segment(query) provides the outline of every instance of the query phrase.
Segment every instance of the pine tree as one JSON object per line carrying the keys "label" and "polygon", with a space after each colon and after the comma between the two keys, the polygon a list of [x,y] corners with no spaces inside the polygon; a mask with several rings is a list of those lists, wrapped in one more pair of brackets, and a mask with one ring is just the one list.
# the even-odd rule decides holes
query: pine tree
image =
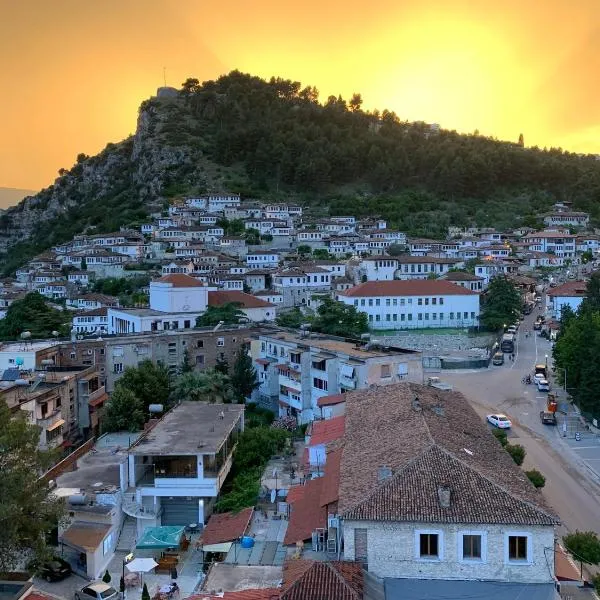
{"label": "pine tree", "polygon": [[256,370],[253,365],[250,357],[242,346],[237,353],[233,367],[233,371],[231,375],[231,382],[235,392],[238,402],[243,402],[252,395],[252,393],[259,385]]}

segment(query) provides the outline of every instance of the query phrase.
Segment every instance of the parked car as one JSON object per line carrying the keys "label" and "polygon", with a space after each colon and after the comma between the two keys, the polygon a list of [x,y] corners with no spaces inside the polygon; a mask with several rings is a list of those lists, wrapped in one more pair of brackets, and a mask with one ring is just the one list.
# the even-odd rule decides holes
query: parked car
{"label": "parked car", "polygon": [[538,373],[535,373],[533,380],[534,380],[534,384],[538,385],[540,381],[545,380],[546,380],[546,377],[544,373]]}
{"label": "parked car", "polygon": [[542,322],[538,320],[539,321],[536,321],[533,327],[533,329],[538,331],[542,329]]}
{"label": "parked car", "polygon": [[516,328],[513,324],[512,326],[508,327],[507,332],[508,333],[512,334],[516,334],[517,330],[517,326]]}
{"label": "parked car", "polygon": [[540,413],[540,417],[542,424],[547,425],[552,425],[556,426],[557,425],[557,421],[556,416],[554,412],[545,411],[541,411]]}
{"label": "parked car", "polygon": [[494,426],[500,429],[510,429],[512,425],[511,421],[505,415],[501,414],[491,414],[487,416],[487,421]]}
{"label": "parked car", "polygon": [[500,352],[496,352],[493,356],[492,363],[494,365],[503,365],[504,363],[504,353]]}
{"label": "parked car", "polygon": [[60,581],[71,575],[72,569],[69,563],[60,557],[53,557],[52,559],[38,566],[34,565],[33,568],[38,576],[49,582],[53,582]]}
{"label": "parked car", "polygon": [[117,600],[121,598],[121,594],[113,587],[109,584],[99,581],[97,582],[93,582],[87,585],[75,592],[74,597],[75,600],[90,600],[95,598],[97,600]]}
{"label": "parked car", "polygon": [[542,379],[537,382],[537,387],[538,391],[543,392],[549,392],[550,388],[549,383],[546,379]]}

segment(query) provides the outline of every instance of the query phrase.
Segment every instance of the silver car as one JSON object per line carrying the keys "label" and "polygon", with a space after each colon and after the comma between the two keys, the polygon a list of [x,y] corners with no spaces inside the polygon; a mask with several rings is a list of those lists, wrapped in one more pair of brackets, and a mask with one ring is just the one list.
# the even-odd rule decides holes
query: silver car
{"label": "silver car", "polygon": [[121,598],[121,594],[113,587],[109,584],[99,581],[97,582],[93,582],[87,585],[75,593],[74,596],[75,600],[118,600]]}

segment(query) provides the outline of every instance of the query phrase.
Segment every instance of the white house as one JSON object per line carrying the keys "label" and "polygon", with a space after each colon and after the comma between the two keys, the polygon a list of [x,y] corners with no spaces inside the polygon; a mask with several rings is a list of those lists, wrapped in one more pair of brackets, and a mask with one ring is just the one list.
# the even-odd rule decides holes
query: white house
{"label": "white house", "polygon": [[72,330],[79,334],[88,333],[108,333],[108,308],[104,307],[79,313],[73,317]]}
{"label": "white house", "polygon": [[[512,460],[463,396],[409,383],[402,383],[386,388],[376,388],[346,395],[345,429],[340,467],[338,513],[332,522],[340,523],[344,560],[362,562],[370,574],[385,579],[386,598],[456,598],[531,597],[554,598],[554,535],[558,520],[522,470]],[[439,584],[445,580],[451,583],[447,590],[457,589],[459,593],[441,594]],[[509,584],[513,586],[509,595],[500,591]],[[537,585],[528,592],[530,584]]]}
{"label": "white house", "polygon": [[560,318],[563,306],[569,306],[574,312],[577,311],[582,302],[587,295],[586,283],[582,281],[569,281],[555,288],[550,288],[547,294],[547,309],[553,317]]}
{"label": "white house", "polygon": [[110,308],[108,312],[108,332],[112,334],[135,333],[174,329],[188,329],[195,326],[196,318],[206,311],[208,304],[208,293],[216,288],[210,288],[204,283],[186,274],[170,274],[150,283],[150,308],[121,309]]}
{"label": "white house", "polygon": [[276,306],[272,303],[261,298],[243,292],[243,291],[228,290],[226,291],[210,291],[208,294],[208,306],[220,306],[230,303],[237,303],[241,311],[245,314],[249,321],[256,323],[274,321],[276,317]]}
{"label": "white house", "polygon": [[587,227],[589,223],[589,214],[584,212],[566,211],[560,211],[558,212],[550,213],[544,217],[544,224],[548,226],[558,226],[556,225],[575,227]]}
{"label": "white house", "polygon": [[528,250],[547,253],[551,253],[566,258],[572,258],[575,256],[576,244],[576,236],[563,233],[556,231],[541,231],[528,234],[521,239],[526,246]]}
{"label": "white house", "polygon": [[153,427],[145,431],[139,439],[128,449],[128,460],[129,488],[124,496],[123,511],[137,520],[138,539],[146,527],[157,526],[185,526],[191,524],[204,524],[212,512],[219,491],[231,468],[233,451],[244,426],[244,406],[235,404],[213,404],[183,401],[171,410]]}
{"label": "white house", "polygon": [[479,321],[479,293],[470,290],[450,282],[441,280],[398,280],[390,281],[366,282],[337,295],[337,299],[368,315],[369,326],[374,329],[396,329],[454,327],[468,327],[477,326]]}
{"label": "white house", "polygon": [[246,264],[248,268],[253,269],[277,268],[279,264],[279,255],[276,251],[258,250],[248,251],[246,258]]}

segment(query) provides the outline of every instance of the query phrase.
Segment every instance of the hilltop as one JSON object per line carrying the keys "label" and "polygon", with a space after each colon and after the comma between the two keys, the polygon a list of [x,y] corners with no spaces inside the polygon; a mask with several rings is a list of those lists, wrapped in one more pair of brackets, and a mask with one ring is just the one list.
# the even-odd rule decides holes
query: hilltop
{"label": "hilltop", "polygon": [[450,224],[507,227],[519,224],[535,225],[540,214],[558,200],[569,200],[575,209],[590,212],[593,222],[600,221],[600,164],[594,156],[581,156],[554,149],[529,148],[477,135],[462,135],[422,123],[403,122],[393,111],[366,112],[361,109],[362,100],[358,94],[348,101],[335,96],[319,101],[317,89],[279,78],[268,81],[235,71],[214,81],[187,80],[179,91],[169,90],[140,104],[136,134],[91,157],[80,154],[71,170],[62,170],[55,183],[0,215],[0,249],[5,272],[12,270],[33,255],[78,233],[111,231],[125,225],[140,225],[150,214],[163,211],[174,198],[213,191],[232,191],[249,198],[298,202],[320,214],[383,215],[391,225],[415,236],[442,237]]}

